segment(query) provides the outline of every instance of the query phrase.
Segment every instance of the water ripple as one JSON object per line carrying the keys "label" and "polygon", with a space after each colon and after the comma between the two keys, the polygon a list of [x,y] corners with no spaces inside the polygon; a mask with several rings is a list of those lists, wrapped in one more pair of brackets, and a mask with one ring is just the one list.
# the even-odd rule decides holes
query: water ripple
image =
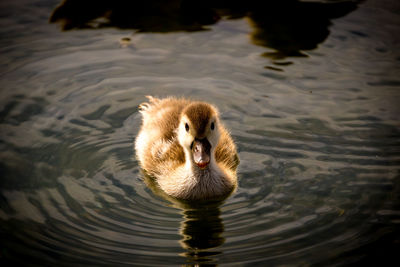
{"label": "water ripple", "polygon": [[[215,265],[318,265],[325,266],[380,262],[387,251],[396,256],[398,246],[397,229],[400,222],[399,203],[400,130],[398,122],[398,73],[395,64],[399,58],[394,42],[384,42],[377,37],[387,37],[388,29],[398,29],[398,16],[374,7],[374,1],[368,1],[355,12],[333,23],[329,29],[332,33],[315,49],[307,52],[307,57],[292,57],[284,61],[269,58],[276,67],[267,66],[262,53],[279,56],[279,51],[253,45],[246,39],[257,30],[243,19],[219,22],[206,31],[195,33],[144,34],[112,29],[57,32],[42,13],[26,12],[24,21],[15,21],[6,11],[0,20],[12,25],[1,30],[0,57],[4,63],[1,70],[0,127],[0,230],[2,234],[0,257],[5,263],[36,266],[51,265],[69,266],[82,265],[100,266]],[[194,203],[180,202],[165,195],[139,168],[133,145],[141,120],[137,107],[149,94],[158,96],[181,95],[211,102],[219,107],[222,119],[231,132],[237,145],[241,162],[238,169],[239,186],[236,192],[222,203]],[[20,6],[22,10],[51,9],[48,4],[40,1]],[[120,47],[120,40],[128,35],[131,41],[130,47]],[[41,26],[26,32],[32,20]],[[371,17],[385,22],[370,26]],[[18,10],[19,5],[13,4],[6,8]]]}

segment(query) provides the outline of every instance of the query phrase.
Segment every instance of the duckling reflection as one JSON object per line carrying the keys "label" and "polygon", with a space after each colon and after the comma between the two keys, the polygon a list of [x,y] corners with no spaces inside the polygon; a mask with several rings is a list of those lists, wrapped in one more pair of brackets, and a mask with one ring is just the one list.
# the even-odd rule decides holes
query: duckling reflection
{"label": "duckling reflection", "polygon": [[188,264],[215,264],[213,257],[221,253],[217,248],[224,244],[225,240],[223,236],[224,228],[223,221],[220,216],[221,212],[220,207],[223,202],[220,200],[216,201],[198,202],[179,200],[168,195],[162,190],[158,186],[152,177],[143,173],[144,181],[154,194],[161,197],[169,202],[174,207],[183,211],[183,219],[180,226],[180,233],[182,237],[179,243],[186,252],[180,254],[180,256],[185,257]]}
{"label": "duckling reflection", "polygon": [[133,29],[142,32],[200,31],[222,19],[229,19],[248,18],[249,23],[252,27],[251,40],[255,45],[271,48],[276,51],[264,53],[264,56],[274,59],[296,56],[307,56],[302,51],[314,49],[328,37],[331,20],[344,16],[357,8],[357,4],[363,0],[347,0],[334,2],[320,1],[322,2],[312,1],[312,2],[293,0],[259,1],[242,1],[238,0],[224,1],[220,0],[212,1],[176,0],[158,1],[154,0],[138,1],[88,0],[84,1],[76,0],[65,0],[53,12],[50,18],[50,22],[60,22],[63,30],[89,28],[115,27],[125,29]]}
{"label": "duckling reflection", "polygon": [[215,202],[213,203],[207,203],[200,205],[194,205],[191,207],[186,207],[183,213],[184,215],[184,219],[181,225],[181,236],[182,234],[181,246],[188,251],[183,254],[188,260],[188,262],[208,262],[212,261],[212,257],[221,253],[217,251],[209,251],[209,249],[219,247],[226,241],[222,235],[224,231],[223,221],[220,217],[220,202]]}

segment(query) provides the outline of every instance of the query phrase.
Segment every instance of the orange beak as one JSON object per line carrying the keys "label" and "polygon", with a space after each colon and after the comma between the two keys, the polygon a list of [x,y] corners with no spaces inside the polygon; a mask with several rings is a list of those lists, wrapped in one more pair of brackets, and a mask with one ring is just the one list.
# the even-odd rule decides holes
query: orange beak
{"label": "orange beak", "polygon": [[208,138],[203,138],[205,139],[195,139],[195,140],[192,145],[192,150],[194,162],[196,163],[199,168],[204,169],[207,167],[210,162],[210,153],[211,145],[207,139]]}

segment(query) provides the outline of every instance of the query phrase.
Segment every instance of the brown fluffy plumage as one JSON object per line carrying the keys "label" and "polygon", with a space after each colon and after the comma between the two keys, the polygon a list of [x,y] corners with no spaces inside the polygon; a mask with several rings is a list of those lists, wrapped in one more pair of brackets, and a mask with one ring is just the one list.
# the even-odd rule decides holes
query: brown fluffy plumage
{"label": "brown fluffy plumage", "polygon": [[[181,199],[198,199],[219,198],[229,195],[237,186],[236,169],[239,163],[235,145],[228,132],[219,120],[219,115],[217,109],[208,103],[179,98],[169,98],[159,99],[148,96],[149,102],[140,104],[139,109],[143,116],[142,126],[135,142],[136,154],[141,166],[147,174],[153,177],[161,189],[169,195]],[[201,168],[194,163],[192,146],[195,140],[207,140],[211,144],[210,161],[206,168]]]}

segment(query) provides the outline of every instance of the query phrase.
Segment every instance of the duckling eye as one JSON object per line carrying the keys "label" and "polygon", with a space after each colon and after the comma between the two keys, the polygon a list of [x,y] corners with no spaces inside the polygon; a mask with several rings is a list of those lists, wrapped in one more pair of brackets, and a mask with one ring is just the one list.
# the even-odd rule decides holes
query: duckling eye
{"label": "duckling eye", "polygon": [[189,126],[186,122],[185,125],[186,132],[189,132]]}
{"label": "duckling eye", "polygon": [[214,122],[212,122],[210,127],[212,131],[213,129],[214,131],[215,126]]}

